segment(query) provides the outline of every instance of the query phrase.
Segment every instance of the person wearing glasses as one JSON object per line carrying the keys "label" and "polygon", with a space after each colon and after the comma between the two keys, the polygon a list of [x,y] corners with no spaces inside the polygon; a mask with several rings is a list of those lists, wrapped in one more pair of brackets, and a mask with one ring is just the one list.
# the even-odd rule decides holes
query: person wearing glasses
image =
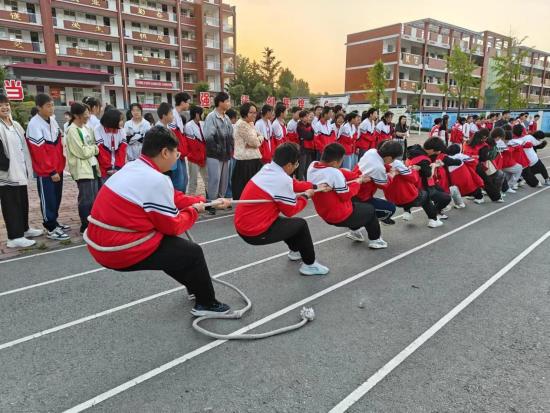
{"label": "person wearing glasses", "polygon": [[[235,225],[237,232],[244,241],[251,245],[265,245],[284,241],[289,248],[288,258],[292,261],[303,261],[299,271],[302,275],[324,275],[328,273],[329,269],[317,261],[311,236],[307,222],[302,218],[293,217],[306,207],[309,199],[313,196],[315,186],[309,182],[303,182],[291,179],[291,175],[298,169],[300,152],[298,146],[293,143],[284,143],[276,148],[272,162],[265,165],[246,185],[241,195],[240,200],[265,200],[265,203],[244,203],[238,204],[235,213]],[[318,189],[331,190],[325,184]]]}

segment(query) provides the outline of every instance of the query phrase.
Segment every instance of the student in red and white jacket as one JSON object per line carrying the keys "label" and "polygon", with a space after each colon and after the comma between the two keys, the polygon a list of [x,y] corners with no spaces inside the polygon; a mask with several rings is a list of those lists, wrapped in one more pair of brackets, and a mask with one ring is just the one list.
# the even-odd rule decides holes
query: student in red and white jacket
{"label": "student in red and white jacket", "polygon": [[369,238],[368,247],[374,249],[387,248],[387,244],[381,237],[380,225],[373,206],[367,203],[351,201],[353,197],[357,194],[360,184],[369,180],[367,176],[341,168],[345,152],[344,147],[336,142],[326,146],[319,161],[311,164],[308,170],[308,180],[314,184],[319,185],[325,184],[332,188],[332,192],[316,193],[313,198],[316,211],[323,220],[332,226],[349,228],[351,232],[346,236],[355,241],[364,242],[364,238],[360,231],[363,226],[366,230]]}
{"label": "student in red and white jacket", "polygon": [[395,214],[396,208],[394,204],[384,199],[375,197],[375,194],[378,189],[384,190],[389,183],[391,179],[386,169],[386,165],[392,163],[398,156],[402,155],[403,151],[401,143],[397,141],[383,141],[377,149],[372,149],[366,152],[360,160],[357,165],[358,170],[365,176],[369,177],[370,181],[361,185],[360,189],[357,195],[358,200],[371,204],[375,209],[376,214],[379,220],[388,225],[392,225],[396,223],[391,217]]}
{"label": "student in red and white jacket", "polygon": [[100,120],[100,124],[94,131],[96,142],[99,148],[98,160],[100,169],[102,184],[114,174],[123,167],[126,162],[127,141],[125,132],[121,124],[123,122],[122,113],[115,109],[105,111]]}
{"label": "student in red and white jacket", "polygon": [[173,107],[168,103],[162,102],[157,109],[157,115],[159,120],[155,126],[163,126],[172,132],[178,141],[178,152],[180,153],[178,161],[174,163],[168,174],[172,181],[174,188],[177,190],[185,193],[187,186],[187,169],[185,159],[188,153],[188,140],[180,130],[175,121]]}
{"label": "student in red and white jacket", "polygon": [[521,178],[523,168],[522,164],[518,162],[519,154],[520,150],[524,156],[522,144],[516,141],[512,142],[513,140],[512,125],[504,125],[503,129],[504,131],[504,139],[505,149],[501,152],[502,158],[502,170],[504,173],[507,186],[506,192],[511,193],[515,193],[519,186],[518,182]]}
{"label": "student in red and white jacket", "polygon": [[261,161],[265,164],[270,163],[272,159],[276,146],[273,136],[272,124],[271,119],[273,115],[273,107],[266,104],[262,106],[260,117],[256,122],[255,125],[257,132],[262,135],[264,139],[260,148],[260,152],[262,156]]}
{"label": "student in red and white jacket", "polygon": [[339,129],[337,137],[337,142],[343,146],[345,150],[345,154],[342,167],[351,170],[355,167],[356,163],[355,146],[357,139],[357,125],[360,118],[357,112],[351,112],[345,116],[345,124]]}
{"label": "student in red and white jacket", "polygon": [[542,186],[535,175],[539,174],[543,177],[545,186],[550,186],[550,178],[546,166],[538,156],[536,151],[542,149],[547,146],[547,141],[543,139],[546,137],[543,131],[537,131],[522,138],[524,151],[529,160],[529,167],[524,169],[522,175],[528,184],[533,187],[538,186]]}
{"label": "student in red and white jacket", "polygon": [[529,121],[528,133],[532,135],[534,133],[537,131],[538,131],[538,122],[540,118],[540,116],[541,115],[538,114],[534,115],[533,119],[530,123]]}
{"label": "student in red and white jacket", "polygon": [[285,142],[287,133],[286,126],[284,119],[286,115],[287,110],[285,105],[280,102],[276,104],[275,111],[275,118],[272,123],[272,137],[274,138],[275,148]]}
{"label": "student in red and white jacket", "polygon": [[46,237],[56,240],[65,240],[70,238],[65,232],[69,227],[57,222],[63,189],[63,172],[66,161],[63,153],[62,134],[54,116],[54,103],[50,96],[43,94],[38,94],[35,99],[35,103],[38,108],[38,112],[29,122],[26,133],[26,139],[32,162],[32,166],[37,178],[38,191],[43,219],[43,224],[48,233]]}
{"label": "student in red and white jacket", "polygon": [[312,124],[314,132],[314,147],[316,154],[316,160],[318,160],[323,150],[326,145],[335,141],[336,139],[335,133],[333,130],[329,121],[332,114],[332,108],[325,106],[322,110],[318,121]]}
{"label": "student in red and white jacket", "polygon": [[[460,165],[452,164],[447,165],[447,169],[449,173],[449,177],[451,185],[457,187],[458,190],[461,196],[473,196],[475,203],[480,204],[484,203],[484,199],[482,191],[484,184],[483,180],[476,171],[476,160],[461,152],[460,146],[457,144],[451,144],[446,150],[448,157],[449,158],[455,161],[460,161]],[[459,202],[458,207],[463,207]]]}
{"label": "student in red and white jacket", "polygon": [[541,187],[542,185],[532,171],[531,168],[540,161],[536,153],[535,147],[542,148],[547,144],[536,139],[531,135],[523,135],[525,128],[519,124],[512,128],[513,139],[509,142],[509,145],[515,144],[519,145],[522,149],[517,151],[516,156],[516,160],[523,166],[522,177],[529,186],[534,187]]}
{"label": "student in red and white jacket", "polygon": [[300,113],[301,109],[298,107],[293,107],[291,110],[291,114],[292,118],[289,121],[287,125],[287,135],[286,137],[288,142],[292,142],[300,145],[300,141],[298,136],[297,129],[298,122],[300,118]]}
{"label": "student in red and white jacket", "polygon": [[[225,313],[229,311],[230,307],[217,301],[215,295],[207,265],[201,247],[191,241],[178,237],[193,226],[198,217],[198,213],[204,211],[204,197],[189,197],[174,189],[169,177],[164,175],[179,158],[177,138],[165,127],[155,126],[145,134],[141,158],[127,164],[104,184],[96,199],[92,210],[90,223],[85,233],[85,238],[90,252],[98,263],[108,268],[120,271],[162,270],[181,284],[186,286],[189,294],[195,294],[196,304],[191,313],[196,316]],[[228,200],[220,200],[222,208],[230,204]]]}
{"label": "student in red and white jacket", "polygon": [[377,124],[375,129],[376,147],[383,141],[392,139],[392,125],[391,127],[393,116],[393,112],[387,111],[383,116],[381,120]]}
{"label": "student in red and white jacket", "polygon": [[[314,248],[307,222],[302,218],[291,218],[306,207],[308,201],[314,194],[312,183],[293,180],[291,176],[298,166],[298,160],[300,155],[298,147],[292,143],[284,143],[277,148],[272,162],[265,165],[248,183],[240,196],[240,200],[266,200],[266,203],[242,203],[237,205],[234,219],[236,231],[245,242],[252,245],[265,245],[284,241],[290,249],[288,257],[291,261],[303,260],[299,271],[303,275],[326,275],[330,270],[316,261]],[[304,191],[299,196],[295,193]],[[280,217],[281,213],[287,217]]]}
{"label": "student in red and white jacket", "polygon": [[198,175],[200,174],[206,189],[208,178],[208,174],[206,166],[206,144],[203,132],[204,127],[203,116],[203,108],[199,106],[193,106],[190,111],[190,121],[185,124],[185,135],[187,139],[189,179],[187,194],[197,195],[197,185]]}
{"label": "student in red and white jacket", "polygon": [[459,117],[454,125],[452,126],[450,136],[450,141],[451,143],[460,145],[461,148],[464,142],[464,138],[463,127],[466,121],[467,120],[463,117]]}
{"label": "student in red and white jacket", "polygon": [[441,118],[436,118],[434,121],[434,125],[433,125],[429,134],[429,137],[440,137],[440,127],[442,120]]}
{"label": "student in red and white jacket", "polygon": [[377,109],[371,107],[370,109],[362,114],[362,120],[359,126],[358,136],[356,144],[356,153],[359,160],[367,150],[371,149],[376,147],[375,124],[378,117],[378,113]]}

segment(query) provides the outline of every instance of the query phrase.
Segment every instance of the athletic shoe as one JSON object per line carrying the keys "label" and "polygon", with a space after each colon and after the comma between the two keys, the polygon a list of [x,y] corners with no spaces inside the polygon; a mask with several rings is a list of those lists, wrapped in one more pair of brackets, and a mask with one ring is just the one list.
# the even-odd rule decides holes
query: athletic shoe
{"label": "athletic shoe", "polygon": [[69,225],[63,224],[58,222],[58,228],[60,228],[64,231],[65,231],[71,228]]}
{"label": "athletic shoe", "polygon": [[288,255],[287,255],[289,260],[292,261],[298,261],[302,259],[301,255],[299,251],[289,251]]}
{"label": "athletic shoe", "polygon": [[21,237],[16,239],[10,240],[7,241],[7,247],[10,248],[27,248],[32,246],[36,244],[36,241],[32,240],[30,240],[24,237]]}
{"label": "athletic shoe", "polygon": [[381,238],[380,238],[376,240],[369,240],[368,245],[369,248],[374,249],[380,249],[387,248],[388,246],[387,242],[386,242]]}
{"label": "athletic shoe", "polygon": [[447,220],[448,218],[449,217],[445,214],[441,214],[443,213],[437,215],[438,220]]}
{"label": "athletic shoe", "polygon": [[466,199],[471,200],[473,200],[476,199],[472,196],[465,196]]}
{"label": "athletic shoe", "polygon": [[71,238],[59,227],[58,227],[52,231],[47,232],[47,238],[60,241],[67,240]]}
{"label": "athletic shoe", "polygon": [[511,187],[505,192],[510,193],[516,193],[516,190],[515,190]]}
{"label": "athletic shoe", "polygon": [[548,178],[547,180],[546,178],[544,185],[546,186],[550,186],[550,178]]}
{"label": "athletic shoe", "polygon": [[505,192],[501,192],[501,196],[502,198],[506,197],[506,193]]}
{"label": "athletic shoe", "polygon": [[191,314],[197,317],[226,314],[230,311],[230,307],[226,304],[221,303],[217,301],[215,301],[208,305],[196,304],[194,308],[191,310]]}
{"label": "athletic shoe", "polygon": [[24,233],[24,237],[26,238],[30,238],[37,237],[43,235],[44,231],[41,229],[30,228]]}
{"label": "athletic shoe", "polygon": [[510,188],[513,189],[515,191],[517,191],[519,189],[519,185],[517,184],[515,185],[514,185]]}
{"label": "athletic shoe", "polygon": [[495,202],[499,203],[503,203],[506,201],[502,198],[499,199]]}
{"label": "athletic shoe", "polygon": [[457,204],[459,205],[455,204],[454,207],[454,208],[458,209],[462,209],[466,207],[467,206],[463,203]]}
{"label": "athletic shoe", "polygon": [[484,198],[480,198],[482,199],[474,199],[474,203],[479,204],[483,204],[485,202]]}
{"label": "athletic shoe", "polygon": [[443,222],[439,220],[440,219],[434,220],[430,219],[428,222],[428,227],[432,228],[436,228],[442,226],[443,226]]}
{"label": "athletic shoe", "polygon": [[353,230],[346,234],[346,237],[354,241],[359,242],[364,242],[365,240],[363,235],[360,230],[353,231]]}
{"label": "athletic shoe", "polygon": [[329,272],[329,268],[325,266],[322,265],[316,261],[312,264],[308,265],[304,263],[303,262],[299,270],[300,274],[307,276],[320,275],[325,275]]}
{"label": "athletic shoe", "polygon": [[391,218],[386,218],[386,219],[379,221],[386,225],[393,225],[397,222]]}
{"label": "athletic shoe", "polygon": [[[525,181],[521,180],[522,181],[518,181],[517,186],[519,187],[523,187],[525,185]],[[516,189],[515,187],[514,189]]]}
{"label": "athletic shoe", "polygon": [[405,211],[402,215],[402,219],[405,221],[411,221],[412,219],[412,214],[409,212]]}
{"label": "athletic shoe", "polygon": [[452,209],[451,205],[447,205],[442,211],[443,212],[447,212],[451,210]]}
{"label": "athletic shoe", "polygon": [[539,188],[543,187],[543,184],[539,181],[536,187]]}
{"label": "athletic shoe", "polygon": [[206,207],[205,209],[208,213],[210,215],[216,215],[216,209],[213,207]]}

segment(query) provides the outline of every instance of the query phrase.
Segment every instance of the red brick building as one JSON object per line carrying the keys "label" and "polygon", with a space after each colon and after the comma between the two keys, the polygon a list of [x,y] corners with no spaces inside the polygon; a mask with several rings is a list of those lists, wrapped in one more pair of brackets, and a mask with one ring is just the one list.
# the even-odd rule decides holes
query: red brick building
{"label": "red brick building", "polygon": [[[389,72],[387,92],[391,105],[410,105],[413,97],[419,96],[421,109],[434,109],[453,108],[458,106],[456,99],[442,93],[440,85],[446,83],[453,87],[453,79],[448,75],[446,58],[456,44],[466,52],[472,51],[472,58],[477,67],[472,74],[480,78],[480,100],[471,100],[470,107],[490,107],[496,103],[496,97],[492,87],[495,75],[492,70],[492,58],[508,48],[509,38],[491,31],[477,32],[428,18],[420,20],[397,24],[348,35],[347,40],[345,86],[345,92],[351,95],[351,103],[366,102],[366,89],[367,73],[377,60],[381,59]],[[523,62],[524,76],[532,78],[531,84],[527,85],[523,92],[531,105],[550,105],[550,53],[526,48],[529,56]]]}
{"label": "red brick building", "polygon": [[[24,65],[26,70],[34,63],[38,79],[42,65],[48,65],[50,75],[54,66],[84,69],[90,77],[79,83],[71,79],[71,84],[63,82],[65,70],[44,83],[28,81],[29,93],[45,92],[51,94],[58,105],[65,105],[72,101],[78,101],[87,95],[94,95],[120,108],[137,101],[153,107],[163,101],[171,101],[174,94],[183,90],[192,92],[197,82],[207,82],[213,92],[221,90],[234,74],[235,44],[235,8],[216,0],[0,0],[0,66],[12,66],[12,72],[17,75],[18,67]],[[110,75],[108,83],[98,83],[102,73]]]}

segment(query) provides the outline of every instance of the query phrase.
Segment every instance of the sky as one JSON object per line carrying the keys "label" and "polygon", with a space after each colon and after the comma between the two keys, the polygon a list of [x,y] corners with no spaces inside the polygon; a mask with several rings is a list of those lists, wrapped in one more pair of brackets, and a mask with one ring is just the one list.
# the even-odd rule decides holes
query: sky
{"label": "sky", "polygon": [[358,0],[223,0],[236,8],[236,41],[237,53],[258,60],[265,45],[273,48],[278,59],[298,77],[307,80],[313,93],[344,93],[346,35],[387,25],[430,17],[442,21],[476,31],[488,30],[504,34],[511,33],[519,38],[528,36],[524,44],[550,53],[550,27],[548,20],[550,13],[550,0],[461,0],[457,1],[439,0],[394,0],[386,1]]}

